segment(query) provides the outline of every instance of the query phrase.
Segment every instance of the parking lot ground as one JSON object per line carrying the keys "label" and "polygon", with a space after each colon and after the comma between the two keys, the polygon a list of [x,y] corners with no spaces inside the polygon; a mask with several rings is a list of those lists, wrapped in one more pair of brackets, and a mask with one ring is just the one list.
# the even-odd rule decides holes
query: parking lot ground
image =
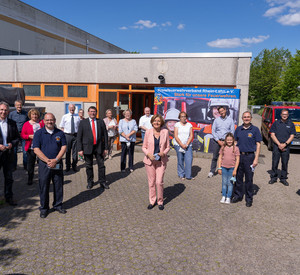
{"label": "parking lot ground", "polygon": [[[142,160],[144,155],[140,152],[135,152],[134,173],[120,174],[120,152],[115,151],[112,159],[106,161],[107,180],[110,184],[110,190],[103,190],[98,185],[90,190],[86,190],[86,176],[84,166],[81,162],[77,173],[69,172],[65,174],[64,197],[64,206],[68,211],[65,216],[53,211],[45,220],[39,217],[39,202],[37,176],[32,186],[28,186],[26,172],[19,166],[15,174],[14,193],[19,206],[13,207],[6,205],[0,206],[0,274],[82,274],[86,273],[99,274],[300,274],[300,220],[299,216],[300,202],[300,152],[291,153],[289,168],[289,188],[278,182],[273,185],[268,184],[269,176],[268,172],[271,168],[271,154],[263,144],[259,164],[256,169],[254,179],[256,193],[252,208],[245,207],[245,201],[230,205],[220,204],[221,194],[221,176],[207,178],[211,160],[207,158],[193,158],[193,181],[181,181],[177,176],[176,168],[177,164],[176,156],[171,155],[165,175],[164,194],[165,210],[161,211],[156,207],[148,211],[148,189],[145,169]],[[255,117],[254,123],[259,127],[259,118]],[[0,187],[3,191],[3,182]],[[52,191],[50,197],[52,202]]]}

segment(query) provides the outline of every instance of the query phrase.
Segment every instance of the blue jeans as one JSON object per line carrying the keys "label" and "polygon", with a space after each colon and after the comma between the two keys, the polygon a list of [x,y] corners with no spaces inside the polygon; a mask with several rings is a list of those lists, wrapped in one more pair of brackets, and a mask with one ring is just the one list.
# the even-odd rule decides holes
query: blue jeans
{"label": "blue jeans", "polygon": [[145,133],[146,132],[142,131],[141,130],[142,142],[144,141]]}
{"label": "blue jeans", "polygon": [[177,154],[177,168],[178,176],[181,178],[191,179],[191,172],[193,157],[192,146],[191,143],[185,151],[185,153],[179,151],[179,149],[182,147],[175,145],[175,149]]}
{"label": "blue jeans", "polygon": [[234,168],[228,168],[222,167],[222,196],[229,198],[231,198],[233,189],[233,185],[230,179],[232,176],[232,175]]}

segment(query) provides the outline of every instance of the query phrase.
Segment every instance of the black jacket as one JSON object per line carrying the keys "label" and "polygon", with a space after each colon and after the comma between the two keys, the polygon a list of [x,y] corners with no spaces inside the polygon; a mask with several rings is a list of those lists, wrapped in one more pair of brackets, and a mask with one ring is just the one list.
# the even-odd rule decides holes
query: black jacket
{"label": "black jacket", "polygon": [[[89,118],[88,118],[81,121],[80,122],[77,134],[77,150],[79,151],[83,151],[85,155],[86,154],[92,154],[93,152],[93,136],[92,129],[90,123]],[[104,150],[108,150],[108,139],[107,130],[104,122],[101,118],[96,120],[97,134],[97,140],[96,149],[98,154],[102,154]]]}
{"label": "black jacket", "polygon": [[[12,149],[17,146],[19,141],[20,136],[19,135],[18,128],[17,130],[16,122],[12,120],[7,118],[7,123],[8,127],[7,132],[7,143],[11,143],[12,144],[12,148],[10,151],[13,152],[13,150]],[[0,144],[4,145],[3,144],[3,138],[1,128],[0,129]],[[2,153],[2,151],[0,151],[0,156]]]}

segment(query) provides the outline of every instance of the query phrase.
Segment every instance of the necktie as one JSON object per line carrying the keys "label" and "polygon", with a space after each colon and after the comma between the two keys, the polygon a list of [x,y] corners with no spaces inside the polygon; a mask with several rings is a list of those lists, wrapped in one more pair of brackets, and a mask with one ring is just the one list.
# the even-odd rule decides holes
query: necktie
{"label": "necktie", "polygon": [[92,129],[94,141],[93,145],[94,143],[94,146],[97,142],[96,136],[95,123],[93,118],[92,120]]}
{"label": "necktie", "polygon": [[71,116],[71,134],[74,134],[75,132],[74,116],[72,114]]}

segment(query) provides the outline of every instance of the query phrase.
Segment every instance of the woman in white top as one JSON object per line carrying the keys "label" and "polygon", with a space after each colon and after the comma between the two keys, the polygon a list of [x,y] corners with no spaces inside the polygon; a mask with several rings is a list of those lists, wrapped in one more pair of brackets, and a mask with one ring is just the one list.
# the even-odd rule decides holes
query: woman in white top
{"label": "woman in white top", "polygon": [[113,144],[116,138],[118,132],[117,131],[117,123],[116,119],[112,117],[112,111],[111,109],[107,109],[105,115],[106,113],[106,118],[103,119],[104,123],[105,123],[108,135],[108,158],[111,159],[112,157],[112,150]]}
{"label": "woman in white top", "polygon": [[190,180],[195,178],[192,178],[191,173],[193,157],[192,146],[193,134],[192,127],[193,127],[191,123],[187,122],[187,112],[180,112],[178,117],[180,121],[175,124],[174,135],[174,146],[177,153],[177,169],[178,175],[182,180],[186,179]]}

